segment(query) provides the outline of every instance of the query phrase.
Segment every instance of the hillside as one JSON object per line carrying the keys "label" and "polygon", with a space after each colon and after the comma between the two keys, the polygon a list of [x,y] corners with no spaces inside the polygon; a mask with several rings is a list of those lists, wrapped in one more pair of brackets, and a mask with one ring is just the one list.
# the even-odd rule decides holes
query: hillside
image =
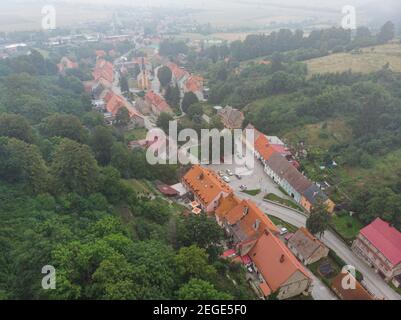
{"label": "hillside", "polygon": [[391,70],[397,72],[401,72],[401,44],[397,43],[391,43],[393,44],[388,44],[365,48],[360,50],[358,53],[354,52],[348,53],[338,53],[305,61],[308,67],[308,73],[311,75],[322,73],[327,73],[344,72],[350,70],[356,73],[360,72],[365,73],[375,72],[381,69],[385,65],[389,63]]}

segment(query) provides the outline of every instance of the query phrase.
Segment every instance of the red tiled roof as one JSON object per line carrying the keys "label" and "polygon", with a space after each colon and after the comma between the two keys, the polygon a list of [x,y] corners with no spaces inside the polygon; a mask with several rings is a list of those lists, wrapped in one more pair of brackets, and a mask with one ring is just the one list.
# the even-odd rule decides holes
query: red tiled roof
{"label": "red tiled roof", "polygon": [[198,76],[190,76],[186,82],[185,85],[187,90],[194,93],[201,91],[202,91],[203,84],[202,83],[202,78]]}
{"label": "red tiled roof", "polygon": [[266,231],[258,240],[255,246],[251,250],[249,254],[250,257],[265,280],[272,292],[276,292],[282,285],[286,283],[293,274],[298,271],[302,273],[306,278],[310,279],[309,273],[306,270],[284,244],[275,236],[270,232]]}
{"label": "red tiled roof", "polygon": [[171,110],[170,106],[168,104],[163,97],[162,97],[151,90],[147,92],[145,96],[145,101],[154,106],[162,112],[170,112]]}
{"label": "red tiled roof", "polygon": [[127,108],[131,118],[136,117],[143,118],[143,116],[138,112],[122,97],[116,94],[110,90],[110,92],[109,90],[104,98],[106,105],[106,110],[115,116],[120,108],[124,107]]}
{"label": "red tiled roof", "polygon": [[401,233],[393,227],[388,223],[378,218],[372,222],[372,223],[361,230],[360,233],[377,249],[395,266],[401,262]]}
{"label": "red tiled roof", "polygon": [[178,80],[182,79],[185,76],[190,74],[184,69],[179,67],[177,64],[173,63],[169,63],[168,62],[167,67],[169,67],[172,72],[173,76]]}
{"label": "red tiled roof", "polygon": [[98,80],[102,78],[106,80],[111,83],[113,83],[114,79],[114,77],[113,64],[105,60],[101,59],[98,59],[96,63],[95,69],[93,70],[92,75],[95,80]]}
{"label": "red tiled roof", "polygon": [[212,171],[202,167],[199,165],[194,165],[187,173],[183,178],[183,182],[190,187],[192,191],[205,206],[209,205],[219,194],[223,193],[230,194],[232,191],[231,187],[219,178],[216,173]]}

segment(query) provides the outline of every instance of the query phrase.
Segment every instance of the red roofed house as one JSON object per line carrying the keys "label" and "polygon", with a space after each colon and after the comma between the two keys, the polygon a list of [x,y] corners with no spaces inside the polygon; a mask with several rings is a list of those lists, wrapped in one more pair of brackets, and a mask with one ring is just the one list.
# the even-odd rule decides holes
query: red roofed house
{"label": "red roofed house", "polygon": [[217,222],[231,237],[231,239],[240,256],[244,256],[248,254],[249,250],[254,246],[257,240],[263,233],[267,229],[275,234],[279,234],[279,230],[263,211],[260,210],[252,201],[244,200],[240,200],[231,194],[224,198],[220,199],[219,205],[215,212]]}
{"label": "red roofed house", "polygon": [[278,299],[285,299],[297,296],[309,290],[312,280],[308,272],[289,250],[280,239],[275,236],[269,231],[265,230],[263,234],[257,241],[254,247],[250,250],[249,255],[254,265],[256,271],[259,276],[260,284],[259,286],[265,297],[270,296],[272,293],[276,295]]}
{"label": "red roofed house", "polygon": [[184,89],[184,85],[185,81],[189,78],[190,74],[183,68],[179,67],[177,64],[170,62],[171,63],[167,63],[167,67],[169,67],[172,72],[172,81],[176,84],[182,89]]}
{"label": "red roofed house", "polygon": [[101,59],[97,60],[96,65],[92,73],[93,78],[97,81],[101,79],[105,79],[108,83],[112,84],[114,81],[114,75],[113,64],[105,60]]}
{"label": "red roofed house", "polygon": [[168,104],[163,97],[157,94],[153,91],[148,91],[145,96],[145,101],[150,107],[153,113],[158,116],[163,112],[166,113],[171,113],[173,112],[171,108]]}
{"label": "red roofed house", "polygon": [[182,183],[185,189],[189,192],[193,194],[195,200],[199,203],[201,207],[206,213],[211,213],[218,207],[220,198],[225,197],[231,193],[232,193],[231,187],[223,181],[220,178],[215,172],[202,167],[199,165],[194,165],[186,174],[182,179]]}
{"label": "red roofed house", "polygon": [[145,124],[144,117],[138,112],[135,109],[127,100],[113,92],[114,91],[109,90],[103,99],[105,103],[106,109],[106,110],[114,116],[116,116],[118,110],[124,107],[127,108],[131,118],[131,124],[136,126],[143,127]]}
{"label": "red roofed house", "polygon": [[203,87],[203,83],[204,79],[200,76],[194,76],[192,75],[188,77],[189,78],[185,81],[184,88],[184,92],[190,92],[194,93],[197,97],[199,101],[204,101]]}
{"label": "red roofed house", "polygon": [[361,230],[357,238],[354,242],[352,246],[353,251],[375,269],[377,273],[383,277],[386,281],[390,281],[395,277],[401,275],[401,233],[388,223],[378,218]]}
{"label": "red roofed house", "polygon": [[59,73],[64,74],[66,69],[74,69],[78,68],[78,63],[73,61],[66,57],[63,57],[60,62],[57,66],[59,71]]}

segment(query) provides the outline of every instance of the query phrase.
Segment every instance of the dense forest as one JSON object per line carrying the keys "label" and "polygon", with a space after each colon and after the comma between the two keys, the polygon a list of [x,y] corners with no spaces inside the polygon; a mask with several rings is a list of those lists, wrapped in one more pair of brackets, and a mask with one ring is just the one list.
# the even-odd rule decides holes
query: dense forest
{"label": "dense forest", "polygon": [[[0,232],[0,299],[252,299],[253,295],[246,283],[241,267],[221,260],[219,243],[224,235],[216,223],[205,216],[185,216],[183,207],[169,202],[157,194],[142,194],[133,189],[129,179],[161,180],[172,183],[177,181],[179,168],[175,166],[150,166],[146,161],[144,152],[129,152],[121,127],[106,126],[102,115],[91,111],[90,99],[85,93],[80,80],[74,75],[60,76],[56,74],[56,65],[34,50],[30,55],[5,60],[0,63]],[[49,264],[56,268],[57,290],[42,290],[42,267]]]}

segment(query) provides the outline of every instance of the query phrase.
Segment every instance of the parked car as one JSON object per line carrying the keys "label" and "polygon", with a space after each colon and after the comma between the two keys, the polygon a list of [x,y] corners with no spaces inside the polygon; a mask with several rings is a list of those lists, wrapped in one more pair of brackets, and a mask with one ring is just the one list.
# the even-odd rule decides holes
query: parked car
{"label": "parked car", "polygon": [[245,185],[241,185],[240,188],[241,191],[246,191],[247,190],[247,186]]}
{"label": "parked car", "polygon": [[219,170],[218,173],[219,176],[222,177],[224,176],[224,173],[223,172]]}
{"label": "parked car", "polygon": [[288,229],[283,227],[283,228],[280,229],[280,235],[282,236],[288,233]]}
{"label": "parked car", "polygon": [[242,179],[242,176],[238,174],[235,174],[235,177],[240,180]]}
{"label": "parked car", "polygon": [[227,176],[223,176],[222,179],[227,183],[231,182],[230,181],[230,178]]}

